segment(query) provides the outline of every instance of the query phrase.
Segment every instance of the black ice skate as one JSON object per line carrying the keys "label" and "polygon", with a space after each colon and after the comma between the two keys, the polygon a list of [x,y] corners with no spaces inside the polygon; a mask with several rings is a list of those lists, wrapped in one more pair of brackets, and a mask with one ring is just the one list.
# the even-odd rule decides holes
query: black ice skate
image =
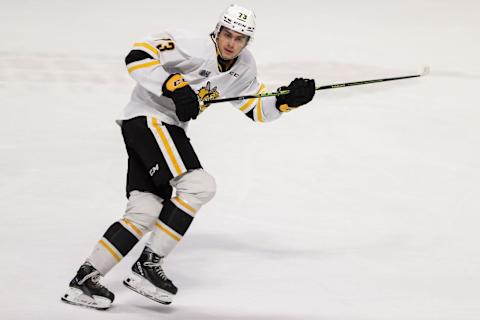
{"label": "black ice skate", "polygon": [[92,266],[86,263],[81,266],[76,275],[72,280],[66,293],[62,296],[61,300],[68,303],[92,308],[100,310],[105,310],[109,308],[114,299],[114,294],[99,283],[100,273]]}
{"label": "black ice skate", "polygon": [[167,278],[161,266],[163,257],[156,254],[150,249],[146,247],[139,258],[132,267],[132,274],[124,280],[124,284],[130,289],[144,296],[162,304],[170,304],[172,301],[172,296],[177,293],[177,287],[173,284],[171,280]]}

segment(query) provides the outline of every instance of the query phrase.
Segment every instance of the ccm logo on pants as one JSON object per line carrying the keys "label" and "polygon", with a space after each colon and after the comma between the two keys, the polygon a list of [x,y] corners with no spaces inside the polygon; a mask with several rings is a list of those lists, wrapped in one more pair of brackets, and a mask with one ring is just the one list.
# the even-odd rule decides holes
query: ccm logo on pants
{"label": "ccm logo on pants", "polygon": [[159,165],[157,164],[149,170],[150,177],[151,176],[153,176],[159,169]]}

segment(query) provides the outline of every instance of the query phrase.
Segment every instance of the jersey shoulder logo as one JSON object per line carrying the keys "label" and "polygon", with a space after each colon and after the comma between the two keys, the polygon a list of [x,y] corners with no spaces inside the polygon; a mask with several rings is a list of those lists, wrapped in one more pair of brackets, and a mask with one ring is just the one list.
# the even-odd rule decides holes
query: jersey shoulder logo
{"label": "jersey shoulder logo", "polygon": [[201,87],[198,92],[198,96],[202,102],[204,102],[205,104],[201,107],[201,112],[205,110],[209,105],[210,104],[205,103],[206,102],[216,99],[220,96],[220,94],[217,89],[217,86],[216,86],[212,88],[211,85],[210,81],[208,81],[205,86]]}
{"label": "jersey shoulder logo", "polygon": [[207,70],[202,69],[202,70],[199,71],[199,75],[203,77],[208,78],[210,76],[211,72]]}

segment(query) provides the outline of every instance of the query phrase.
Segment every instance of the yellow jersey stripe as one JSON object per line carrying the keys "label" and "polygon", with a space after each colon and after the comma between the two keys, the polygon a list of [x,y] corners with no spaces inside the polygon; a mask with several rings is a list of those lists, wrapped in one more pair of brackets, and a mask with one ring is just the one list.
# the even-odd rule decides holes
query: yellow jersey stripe
{"label": "yellow jersey stripe", "polygon": [[161,224],[157,222],[155,225],[157,226],[155,227],[157,227],[163,231],[175,240],[178,241],[180,241],[181,238],[174,234],[169,230],[161,225]]}
{"label": "yellow jersey stripe", "polygon": [[138,236],[143,237],[143,233],[135,224],[128,220],[129,219],[124,218],[123,220],[127,225],[131,227]]}
{"label": "yellow jersey stripe", "polygon": [[266,91],[266,88],[264,84],[262,82],[262,84],[259,90],[258,89],[258,93],[262,93]]}
{"label": "yellow jersey stripe", "polygon": [[261,105],[261,100],[262,99],[258,98],[257,111],[257,121],[260,122],[264,122],[263,117]]}
{"label": "yellow jersey stripe", "polygon": [[245,110],[254,102],[256,98],[251,98],[253,99],[249,99],[246,104],[241,107],[240,110],[241,111],[243,112]]}
{"label": "yellow jersey stripe", "polygon": [[152,124],[156,130],[160,137],[167,151],[169,157],[174,166],[175,169],[178,175],[182,174],[182,171],[176,158],[173,152],[171,147],[168,142],[166,137],[163,131],[160,127],[158,123],[157,119],[152,117]]}
{"label": "yellow jersey stripe", "polygon": [[[249,99],[246,104],[241,107],[240,110],[240,111],[244,111],[244,110],[248,109],[249,106],[254,102],[256,98],[251,98],[253,99]],[[259,89],[256,94],[258,94],[262,92],[262,90],[266,89],[265,85],[262,83]]]}
{"label": "yellow jersey stripe", "polygon": [[159,54],[159,50],[151,45],[145,42],[141,43],[134,43],[133,47],[143,47],[150,51],[154,56],[158,56]]}
{"label": "yellow jersey stripe", "polygon": [[174,198],[178,203],[188,210],[194,213],[196,213],[197,210],[191,206],[179,197],[177,196],[178,197]]}
{"label": "yellow jersey stripe", "polygon": [[159,65],[161,63],[157,60],[153,60],[146,63],[133,66],[127,69],[130,74],[132,72],[139,69],[144,68],[150,67],[155,65]]}
{"label": "yellow jersey stripe", "polygon": [[102,238],[99,242],[115,259],[118,263],[121,259],[121,257],[105,242]]}

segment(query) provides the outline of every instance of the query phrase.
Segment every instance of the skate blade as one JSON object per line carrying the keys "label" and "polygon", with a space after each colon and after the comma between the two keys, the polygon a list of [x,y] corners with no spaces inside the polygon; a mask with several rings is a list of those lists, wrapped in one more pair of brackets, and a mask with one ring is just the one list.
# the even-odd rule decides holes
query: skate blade
{"label": "skate blade", "polygon": [[62,301],[69,304],[90,308],[98,310],[108,310],[111,306],[111,301],[107,298],[96,296],[90,297],[84,294],[80,289],[74,288],[69,288],[65,294],[61,298]]}
{"label": "skate blade", "polygon": [[167,305],[171,304],[172,300],[172,294],[168,292],[156,287],[147,280],[137,275],[133,274],[126,278],[122,283],[128,288],[154,301],[162,304]]}

